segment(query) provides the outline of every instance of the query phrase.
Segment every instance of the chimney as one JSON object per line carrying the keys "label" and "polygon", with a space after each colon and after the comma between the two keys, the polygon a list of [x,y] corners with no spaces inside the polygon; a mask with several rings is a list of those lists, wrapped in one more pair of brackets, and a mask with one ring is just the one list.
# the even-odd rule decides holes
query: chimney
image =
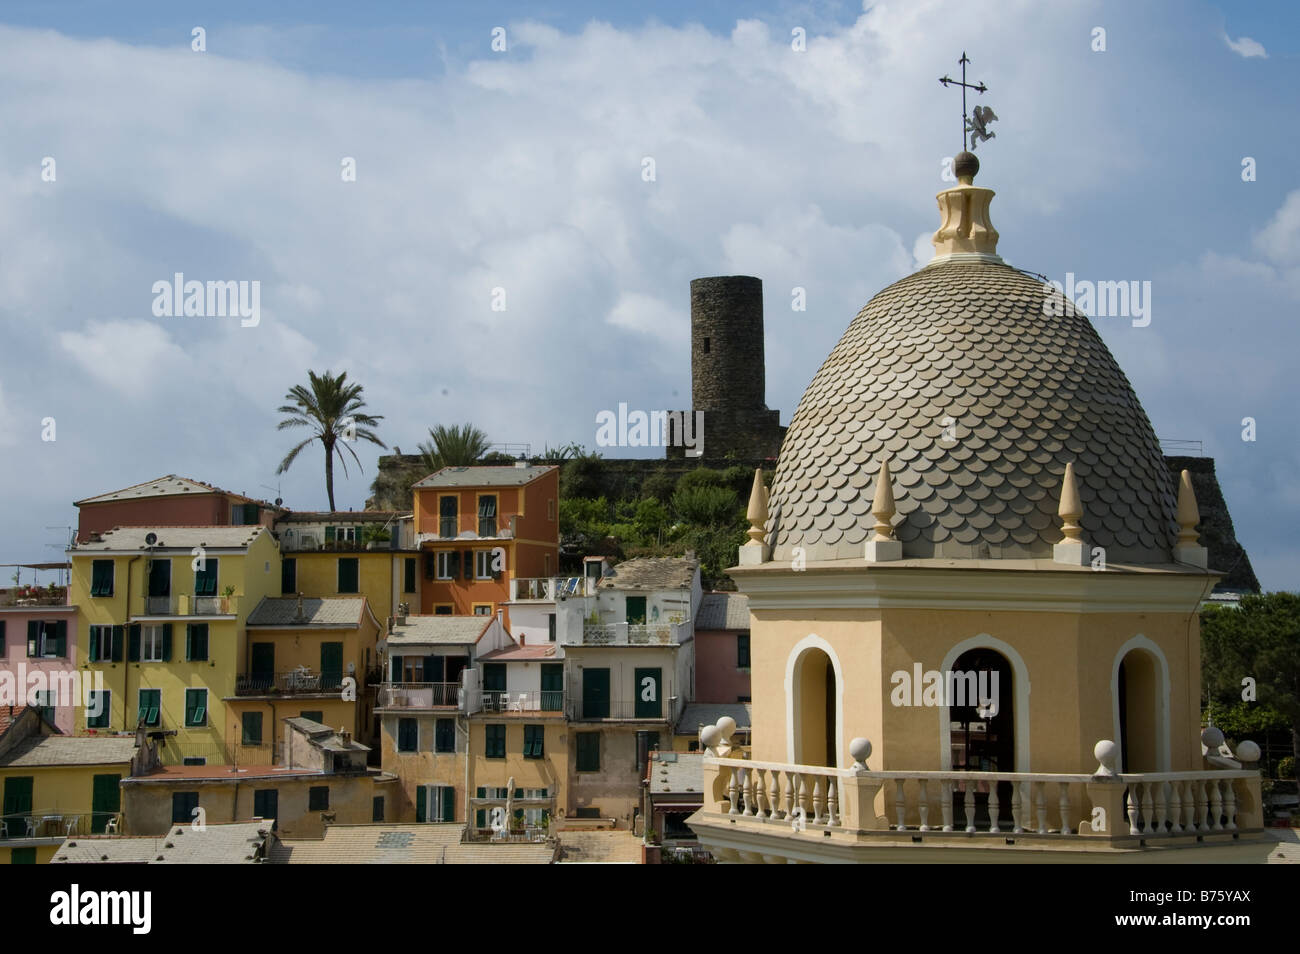
{"label": "chimney", "polygon": [[303,620],[304,616],[303,607],[303,594],[298,591],[297,598],[296,614],[295,619],[299,621]]}
{"label": "chimney", "polygon": [[514,462],[517,469],[527,469],[529,465],[526,459],[522,457]]}

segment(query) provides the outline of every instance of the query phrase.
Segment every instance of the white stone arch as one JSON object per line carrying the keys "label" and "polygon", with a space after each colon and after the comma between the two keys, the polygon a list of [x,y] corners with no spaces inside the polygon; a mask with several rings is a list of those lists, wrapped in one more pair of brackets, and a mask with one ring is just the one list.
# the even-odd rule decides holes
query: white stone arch
{"label": "white stone arch", "polygon": [[[945,677],[959,657],[968,650],[986,648],[999,652],[1010,664],[1013,674],[1014,694],[1015,772],[1030,772],[1030,731],[1029,708],[1030,683],[1027,667],[1019,653],[1010,644],[987,633],[981,633],[956,643],[944,657],[940,671]],[[946,704],[938,708],[941,746],[941,771],[952,771],[952,756],[950,740],[950,709]]]}
{"label": "white stone arch", "polygon": [[830,643],[816,634],[810,634],[795,644],[788,655],[784,685],[786,701],[786,714],[787,762],[795,763],[795,715],[796,709],[795,690],[799,683],[795,676],[801,658],[808,649],[821,649],[829,658],[835,675],[836,751],[836,767],[847,767],[843,764],[847,758],[843,709],[844,691],[844,673],[836,652]]}
{"label": "white stone arch", "polygon": [[1155,659],[1158,680],[1155,735],[1156,743],[1157,771],[1169,772],[1171,763],[1169,731],[1170,723],[1170,679],[1167,659],[1160,646],[1139,632],[1120,647],[1112,661],[1111,692],[1113,727],[1112,739],[1116,745],[1117,765],[1121,764],[1123,740],[1121,728],[1119,698],[1119,671],[1124,658],[1134,649],[1145,650]]}

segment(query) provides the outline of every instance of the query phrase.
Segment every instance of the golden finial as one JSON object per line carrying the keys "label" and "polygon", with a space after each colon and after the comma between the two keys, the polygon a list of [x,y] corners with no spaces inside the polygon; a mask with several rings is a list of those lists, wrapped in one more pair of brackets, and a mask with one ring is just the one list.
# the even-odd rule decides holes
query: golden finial
{"label": "golden finial", "polygon": [[1063,520],[1062,532],[1064,537],[1063,542],[1083,543],[1082,529],[1078,521],[1082,519],[1083,510],[1077,486],[1073,462],[1068,463],[1064,474],[1058,514]]}

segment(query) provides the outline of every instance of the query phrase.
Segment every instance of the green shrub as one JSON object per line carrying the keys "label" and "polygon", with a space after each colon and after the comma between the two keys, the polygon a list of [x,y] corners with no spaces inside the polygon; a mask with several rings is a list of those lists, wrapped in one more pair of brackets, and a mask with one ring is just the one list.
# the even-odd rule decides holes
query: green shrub
{"label": "green shrub", "polygon": [[1291,779],[1296,777],[1296,761],[1294,756],[1286,756],[1278,761],[1276,770],[1277,778],[1282,779]]}
{"label": "green shrub", "polygon": [[711,525],[732,523],[738,518],[739,500],[735,492],[727,488],[715,486],[697,486],[678,490],[674,495],[672,501],[672,509],[682,520],[695,525]]}

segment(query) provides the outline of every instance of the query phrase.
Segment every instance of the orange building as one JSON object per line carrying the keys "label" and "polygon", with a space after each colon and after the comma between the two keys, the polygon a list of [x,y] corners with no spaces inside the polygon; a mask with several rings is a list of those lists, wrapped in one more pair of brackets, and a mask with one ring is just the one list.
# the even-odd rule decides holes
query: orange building
{"label": "orange building", "polygon": [[558,571],[559,539],[559,467],[535,466],[520,462],[512,466],[446,467],[414,484],[414,531],[422,559],[424,580],[420,590],[420,613],[435,615],[492,615],[509,600],[511,579],[551,577]]}
{"label": "orange building", "polygon": [[277,515],[283,510],[278,501],[274,504],[221,489],[209,484],[171,474],[150,481],[76,501],[74,505],[78,508],[77,543],[88,543],[93,533],[105,533],[117,527],[220,526],[262,525],[270,531]]}

